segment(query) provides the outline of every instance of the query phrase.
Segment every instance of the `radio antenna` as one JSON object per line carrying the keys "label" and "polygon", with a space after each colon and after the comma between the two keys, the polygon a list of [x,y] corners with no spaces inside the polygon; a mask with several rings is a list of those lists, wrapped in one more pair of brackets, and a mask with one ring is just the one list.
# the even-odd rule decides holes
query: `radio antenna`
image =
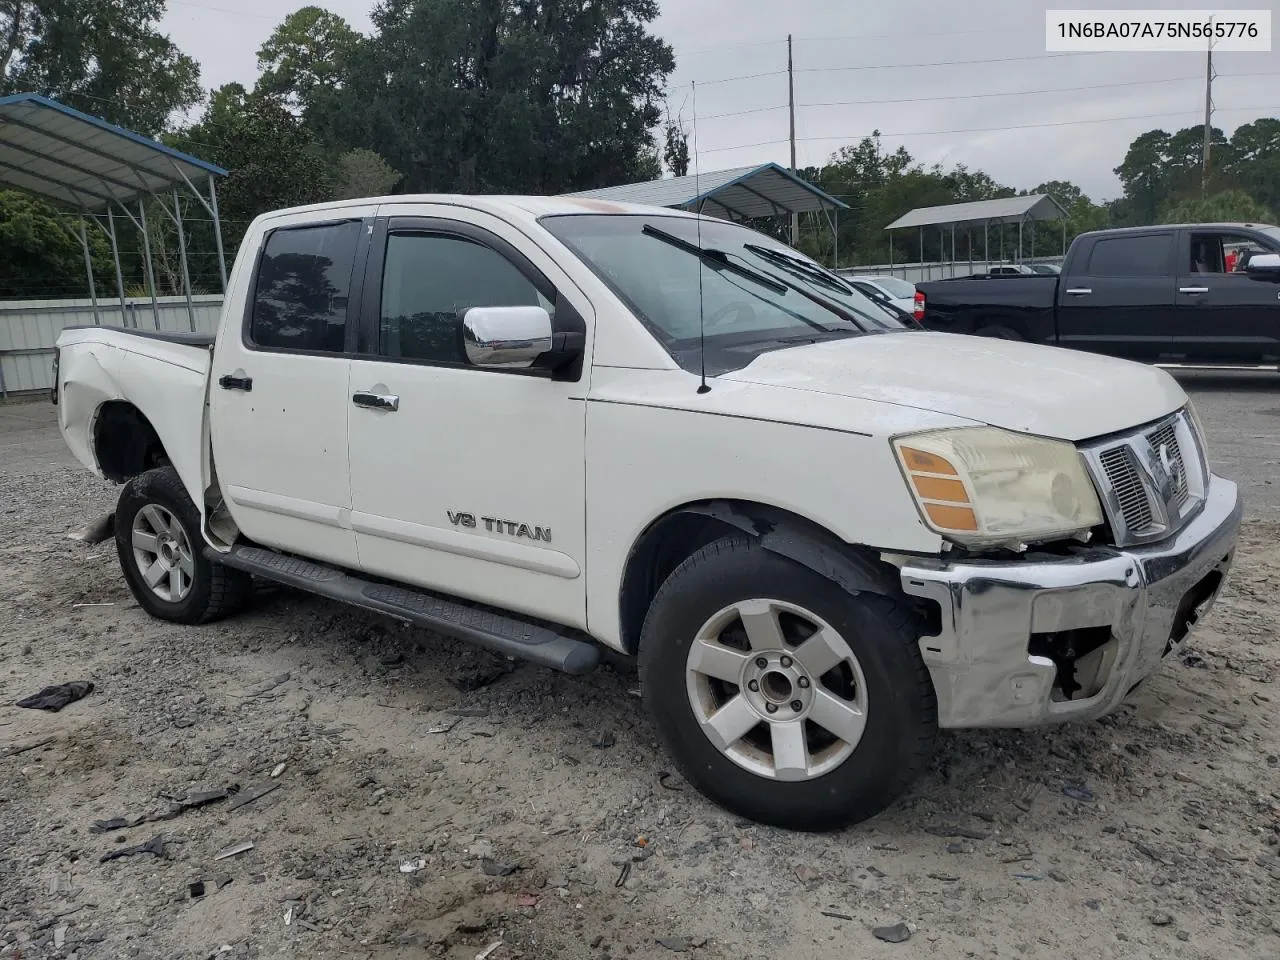
{"label": "radio antenna", "polygon": [[700,253],[697,259],[698,275],[699,344],[701,381],[697,393],[702,395],[711,391],[706,378],[705,332],[703,281],[704,264],[701,257],[702,244],[701,237],[702,202],[700,188],[699,148],[697,126],[696,83],[691,80],[693,153],[695,182],[695,194],[698,198],[698,206],[695,212],[696,218],[696,241]]}

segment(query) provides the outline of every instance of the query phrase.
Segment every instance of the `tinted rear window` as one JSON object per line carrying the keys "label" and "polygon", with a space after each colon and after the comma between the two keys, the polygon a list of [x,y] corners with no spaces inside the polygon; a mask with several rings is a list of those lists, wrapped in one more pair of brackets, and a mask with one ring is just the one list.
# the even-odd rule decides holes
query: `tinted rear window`
{"label": "tinted rear window", "polygon": [[1094,244],[1088,267],[1088,274],[1094,276],[1138,277],[1171,275],[1171,258],[1173,234],[1163,234],[1117,237],[1100,239]]}
{"label": "tinted rear window", "polygon": [[252,342],[262,348],[342,353],[345,346],[347,306],[360,227],[357,221],[309,227],[278,229],[268,236],[259,265],[250,332]]}

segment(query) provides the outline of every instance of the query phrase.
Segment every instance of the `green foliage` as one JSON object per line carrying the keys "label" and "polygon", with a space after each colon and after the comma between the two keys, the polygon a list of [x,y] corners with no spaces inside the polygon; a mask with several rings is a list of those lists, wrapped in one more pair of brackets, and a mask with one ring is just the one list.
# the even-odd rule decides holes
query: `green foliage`
{"label": "green foliage", "polygon": [[347,199],[383,196],[389,194],[394,186],[401,180],[403,175],[393,169],[375,152],[362,148],[357,148],[340,155],[337,161],[337,177],[335,199]]}
{"label": "green foliage", "polygon": [[34,91],[150,136],[160,132],[173,112],[198,102],[200,95],[198,64],[153,28],[165,12],[165,0],[0,0],[0,95]]}
{"label": "green foliage", "polygon": [[1162,210],[1159,219],[1160,223],[1201,223],[1224,222],[1274,223],[1274,213],[1244,191],[1232,189],[1201,198],[1193,198],[1167,204]]}
{"label": "green foliage", "polygon": [[[63,218],[52,207],[28,195],[10,191],[0,191],[0,299],[41,299],[57,297],[88,297],[82,245],[68,229],[75,222]],[[113,270],[109,246],[100,232],[90,224],[88,238],[93,256],[95,279],[100,292],[114,288]]]}
{"label": "green foliage", "polygon": [[690,156],[688,138],[683,129],[683,125],[678,120],[673,122],[669,118],[665,129],[662,159],[666,168],[673,176],[678,177],[687,175],[689,171]]}
{"label": "green foliage", "polygon": [[256,89],[260,92],[282,96],[293,108],[304,111],[314,106],[317,99],[340,87],[346,79],[352,59],[363,38],[339,16],[316,6],[306,6],[289,15],[276,29],[258,52],[258,64],[261,74]]}

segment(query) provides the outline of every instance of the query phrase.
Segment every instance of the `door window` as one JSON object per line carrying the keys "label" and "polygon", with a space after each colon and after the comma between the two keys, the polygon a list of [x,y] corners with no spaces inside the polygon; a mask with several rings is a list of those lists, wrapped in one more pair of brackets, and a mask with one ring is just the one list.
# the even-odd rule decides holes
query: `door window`
{"label": "door window", "polygon": [[1097,277],[1161,277],[1170,275],[1170,259],[1173,233],[1116,237],[1100,239],[1095,243],[1090,257],[1088,274]]}
{"label": "door window", "polygon": [[485,306],[540,306],[553,314],[553,306],[507,258],[488,246],[458,236],[424,233],[399,233],[388,237],[383,276],[379,330],[379,352],[384,356],[449,364],[465,364],[461,325],[462,317],[467,308]]}
{"label": "door window", "polygon": [[1188,274],[1211,274],[1245,276],[1244,269],[1249,258],[1261,249],[1257,242],[1250,237],[1218,233],[1192,233],[1190,237],[1189,262],[1185,267]]}
{"label": "door window", "polygon": [[267,236],[257,273],[250,327],[250,342],[263,349],[335,353],[344,353],[348,299],[360,228],[359,220],[309,227],[276,229]]}

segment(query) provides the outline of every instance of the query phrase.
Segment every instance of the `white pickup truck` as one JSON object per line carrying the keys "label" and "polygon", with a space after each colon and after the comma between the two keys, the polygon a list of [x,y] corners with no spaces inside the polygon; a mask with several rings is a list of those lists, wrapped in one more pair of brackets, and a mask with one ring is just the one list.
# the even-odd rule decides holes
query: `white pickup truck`
{"label": "white pickup truck", "polygon": [[1209,472],[1203,432],[1185,392],[1163,370],[1075,351],[914,330],[808,258],[744,226],[667,210],[578,199],[421,196],[344,202],[266,214],[251,224],[236,260],[216,338],[98,328],[68,329],[59,337],[54,396],[65,441],[83,465],[123,486],[113,525],[122,570],[143,609],[162,619],[197,624],[234,612],[255,576],[339,600],[573,674],[591,670],[603,646],[638,658],[643,695],[660,736],[690,782],[735,813],[786,827],[823,830],[880,812],[926,767],[939,728],[1035,725],[1105,715],[1177,649],[1218,593],[1232,560],[1241,513],[1236,485]]}

